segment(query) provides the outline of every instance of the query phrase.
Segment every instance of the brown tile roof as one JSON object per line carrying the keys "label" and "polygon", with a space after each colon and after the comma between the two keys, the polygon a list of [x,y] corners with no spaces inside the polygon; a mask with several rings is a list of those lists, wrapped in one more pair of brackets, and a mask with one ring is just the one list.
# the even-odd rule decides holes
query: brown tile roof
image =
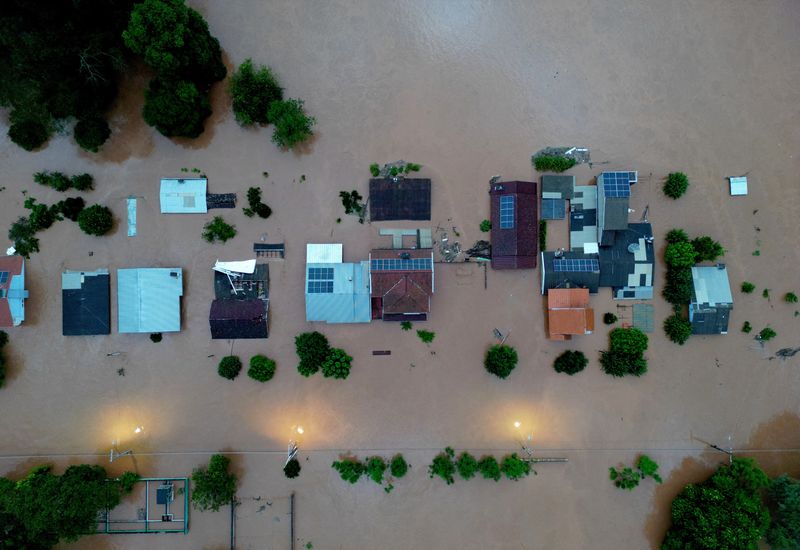
{"label": "brown tile roof", "polygon": [[[490,189],[491,203],[491,223],[492,267],[496,269],[535,268],[538,251],[538,203],[537,186],[536,182],[512,181],[493,184]],[[514,228],[502,229],[500,222],[500,198],[504,195],[515,195],[514,218]]]}
{"label": "brown tile roof", "polygon": [[558,340],[568,339],[570,335],[591,333],[594,329],[594,312],[592,308],[588,308],[589,300],[589,293],[588,289],[575,288],[577,289],[550,289],[548,293],[548,330],[550,338]]}
{"label": "brown tile roof", "polygon": [[[384,270],[370,270],[371,286],[371,297],[382,297],[383,313],[388,314],[430,313],[430,298],[433,293],[433,270],[402,270],[398,271]],[[402,254],[408,254],[411,259],[417,258],[431,259],[431,250],[415,249],[389,250],[377,249],[370,252],[370,259],[397,258]]]}

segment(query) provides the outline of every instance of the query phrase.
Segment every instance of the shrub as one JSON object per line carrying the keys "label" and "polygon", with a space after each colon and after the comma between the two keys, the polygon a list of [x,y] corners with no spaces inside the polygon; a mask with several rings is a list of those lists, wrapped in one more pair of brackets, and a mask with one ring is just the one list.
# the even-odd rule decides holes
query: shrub
{"label": "shrub", "polygon": [[315,331],[303,333],[295,337],[295,342],[296,352],[301,361],[297,369],[302,375],[307,377],[317,372],[328,355],[330,351],[330,347],[327,338],[321,333]]}
{"label": "shrub", "polygon": [[501,468],[494,456],[484,456],[478,463],[478,468],[481,474],[484,479],[491,479],[497,482],[501,477]]}
{"label": "shrub", "polygon": [[771,481],[766,495],[772,511],[772,520],[766,535],[766,540],[771,548],[785,550],[800,548],[800,482],[784,474]]}
{"label": "shrub", "polygon": [[456,468],[461,478],[465,480],[468,480],[475,476],[478,469],[478,462],[472,455],[467,452],[462,452],[456,462]]}
{"label": "shrub", "polygon": [[720,243],[707,236],[702,236],[692,240],[691,243],[694,249],[697,254],[696,261],[713,261],[718,257],[724,255],[724,250]]}
{"label": "shrub", "polygon": [[657,471],[660,466],[647,455],[641,455],[638,459],[636,465],[640,473],[642,479],[649,477],[653,478],[658,484],[662,483],[662,479]]}
{"label": "shrub", "polygon": [[677,199],[683,195],[686,191],[688,189],[689,183],[687,176],[683,173],[679,172],[675,172],[669,174],[667,179],[663,187],[663,191],[665,195],[673,199]]}
{"label": "shrub", "polygon": [[286,463],[283,469],[285,476],[290,479],[293,479],[299,476],[301,470],[301,466],[299,462],[295,457]]}
{"label": "shrub", "polygon": [[741,292],[744,293],[748,294],[752,293],[755,289],[756,288],[754,284],[746,281],[741,284]]}
{"label": "shrub", "polygon": [[290,99],[283,101],[275,101],[271,103],[268,112],[268,119],[274,123],[275,127],[271,140],[280,147],[291,149],[296,145],[308,139],[313,135],[312,128],[316,122],[315,118],[306,115],[304,111],[304,101],[296,99]]}
{"label": "shrub", "polygon": [[157,77],[152,80],[145,95],[145,102],[143,110],[143,118],[147,124],[154,127],[165,137],[178,137],[197,138],[204,130],[204,121],[211,113],[209,101],[206,95],[200,92],[194,82],[182,80],[167,80]]}
{"label": "shrub", "polygon": [[771,327],[766,327],[760,331],[759,336],[758,334],[758,339],[762,341],[768,341],[772,339],[778,335]]}
{"label": "shrub", "polygon": [[628,467],[617,469],[610,467],[609,470],[609,477],[614,483],[615,487],[626,490],[632,490],[638,486],[641,477],[639,473]]}
{"label": "shrub", "polygon": [[279,101],[283,99],[283,91],[270,68],[265,66],[254,67],[252,60],[247,58],[231,76],[229,84],[229,90],[232,97],[232,108],[238,123],[243,126],[258,124],[266,124],[273,122],[268,118],[269,107],[273,101]]}
{"label": "shrub", "polygon": [[618,318],[615,314],[608,312],[604,314],[603,319],[604,324],[609,325],[613,324],[617,322]]}
{"label": "shrub", "polygon": [[742,327],[742,332],[746,333],[750,333],[752,330],[752,326],[749,321],[745,321]]}
{"label": "shrub", "polygon": [[69,197],[64,200],[59,202],[57,206],[60,214],[66,218],[74,222],[77,222],[79,214],[85,207],[85,202],[82,197]]}
{"label": "shrub", "polygon": [[403,331],[410,331],[412,328],[412,323],[409,321],[401,321],[400,325]]}
{"label": "shrub", "polygon": [[647,372],[647,363],[643,356],[648,344],[647,336],[640,330],[635,328],[618,328],[611,331],[610,336],[610,350],[601,352],[600,362],[603,369],[607,374],[618,377],[627,375],[640,376]]}
{"label": "shrub", "polygon": [[209,510],[218,511],[220,507],[233,501],[236,490],[237,479],[236,475],[228,471],[230,459],[217,453],[211,457],[208,468],[198,468],[193,471],[192,478],[194,485],[191,496],[194,507],[202,511]]}
{"label": "shrub", "polygon": [[372,456],[367,459],[365,466],[365,474],[377,484],[382,484],[383,482],[384,473],[387,469],[387,465],[382,457],[376,456]]}
{"label": "shrub", "polygon": [[565,373],[569,375],[573,375],[585,369],[589,361],[581,351],[572,351],[568,350],[559,355],[554,362],[554,371],[561,373]]}
{"label": "shrub", "polygon": [[111,229],[113,225],[112,213],[107,207],[99,205],[93,205],[82,210],[78,216],[78,225],[83,232],[90,235],[99,236],[107,234]]}
{"label": "shrub", "polygon": [[770,295],[770,289],[766,288],[762,291],[762,297],[768,299],[769,301]]}
{"label": "shrub", "polygon": [[111,135],[111,131],[106,120],[99,116],[90,116],[79,120],[74,129],[74,136],[76,141],[81,148],[88,151],[96,153]]}
{"label": "shrub", "polygon": [[162,333],[154,333],[150,334],[150,340],[154,343],[158,343],[162,341],[163,337]]}
{"label": "shrub", "polygon": [[35,236],[35,230],[31,224],[29,219],[21,216],[17,221],[12,224],[8,232],[8,238],[13,242],[16,253],[25,258],[29,258],[31,254],[39,251],[39,241]]}
{"label": "shrub", "polygon": [[531,469],[529,463],[520,459],[516,453],[504,457],[500,466],[500,469],[505,476],[512,481],[516,481],[529,475]]}
{"label": "shrub", "polygon": [[8,131],[8,135],[12,142],[13,142],[27,151],[32,151],[42,146],[48,140],[50,133],[47,127],[40,122],[32,120],[25,120],[12,123]]}
{"label": "shrub", "polygon": [[642,355],[648,348],[648,336],[638,328],[615,328],[610,333],[610,351],[617,353],[623,353],[638,356]]}
{"label": "shrub", "polygon": [[680,345],[682,345],[688,340],[691,335],[691,323],[678,314],[673,314],[665,319],[664,324],[664,328],[665,332],[671,341]]}
{"label": "shrub", "polygon": [[789,292],[784,295],[784,301],[788,303],[797,303],[798,301],[798,297],[795,293],[791,292]]}
{"label": "shrub", "polygon": [[691,267],[687,266],[681,267],[676,267],[668,266],[668,270],[666,276],[666,283],[662,293],[665,299],[672,304],[687,304],[691,301],[693,289]]}
{"label": "shrub", "polygon": [[689,242],[689,238],[687,233],[681,229],[671,229],[666,235],[665,239],[668,244],[685,243]]}
{"label": "shrub", "polygon": [[38,183],[52,188],[57,191],[64,192],[71,188],[71,182],[68,176],[60,172],[49,172],[45,171],[35,173],[33,177],[34,181]]}
{"label": "shrub", "polygon": [[322,363],[321,368],[323,376],[327,378],[333,377],[339,379],[346,379],[349,375],[351,367],[352,358],[343,349],[337,348],[332,348]]}
{"label": "shrub", "polygon": [[227,224],[221,216],[215,216],[212,221],[205,224],[202,236],[204,240],[210,243],[217,241],[225,242],[236,236],[237,232],[234,226]]}
{"label": "shrub", "polygon": [[36,203],[36,199],[29,197],[24,202],[24,207],[32,211],[29,217],[30,225],[34,231],[39,231],[51,227],[55,221],[59,220],[59,209],[58,205],[50,206]]}
{"label": "shrub", "polygon": [[273,377],[276,369],[276,365],[275,361],[263,355],[255,355],[250,359],[248,372],[247,373],[250,378],[262,382],[270,381]]}
{"label": "shrub", "polygon": [[74,189],[81,191],[85,191],[92,190],[94,182],[93,178],[90,174],[84,173],[83,174],[75,175],[70,178],[70,186]]}
{"label": "shrub", "polygon": [[539,242],[539,250],[543,252],[546,248],[547,230],[547,221],[543,219],[539,221],[539,236],[538,234]]}
{"label": "shrub", "polygon": [[364,472],[366,467],[354,458],[349,458],[341,461],[334,461],[331,466],[338,472],[342,480],[346,481],[352,484],[356,483]]}
{"label": "shrub", "polygon": [[424,330],[417,330],[417,335],[424,343],[429,344],[434,340],[435,336],[435,332]]}
{"label": "shrub", "polygon": [[678,243],[668,244],[665,250],[665,262],[672,267],[690,267],[695,264],[697,254],[691,243],[679,242]]}
{"label": "shrub", "polygon": [[560,173],[572,168],[576,163],[576,159],[559,156],[547,155],[534,156],[533,161],[535,168],[538,172],[545,172],[547,171]]}
{"label": "shrub", "polygon": [[480,231],[483,232],[488,232],[491,230],[492,224],[491,226],[491,221],[487,219],[485,219],[480,222]]}
{"label": "shrub", "polygon": [[489,348],[485,358],[484,365],[487,371],[499,377],[504,379],[513,371],[517,364],[518,358],[517,352],[513,347],[503,344],[497,344]]}
{"label": "shrub", "polygon": [[236,356],[230,356],[223,357],[218,366],[218,374],[222,377],[231,380],[235,379],[240,373],[242,366],[241,360]]}
{"label": "shrub", "polygon": [[364,210],[364,206],[361,202],[363,199],[362,195],[356,190],[353,190],[349,192],[344,191],[340,191],[339,195],[346,214],[354,214],[361,215]]}
{"label": "shrub", "polygon": [[389,469],[392,476],[396,478],[401,478],[405,476],[407,472],[409,467],[407,463],[402,454],[397,454],[391,460]]}
{"label": "shrub", "polygon": [[256,215],[264,219],[268,218],[271,215],[272,211],[270,207],[261,201],[262,192],[260,188],[256,187],[250,187],[247,192],[247,198],[249,207],[243,209],[243,212],[249,217]]}
{"label": "shrub", "polygon": [[377,178],[380,174],[380,167],[378,163],[372,163],[369,167],[370,172],[372,176],[372,177]]}
{"label": "shrub", "polygon": [[453,448],[447,447],[444,451],[435,457],[432,463],[429,467],[429,477],[439,476],[449,485],[455,482],[453,476],[456,471],[456,467],[453,461],[454,455]]}

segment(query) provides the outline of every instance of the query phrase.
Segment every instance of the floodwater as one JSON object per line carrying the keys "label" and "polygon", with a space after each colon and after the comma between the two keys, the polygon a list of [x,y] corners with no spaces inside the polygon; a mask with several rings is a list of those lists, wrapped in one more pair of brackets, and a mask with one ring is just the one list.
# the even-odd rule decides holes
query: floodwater
{"label": "floodwater", "polygon": [[[295,548],[388,549],[646,548],[657,543],[667,525],[669,500],[683,483],[696,480],[726,456],[707,452],[704,441],[741,449],[794,449],[800,358],[770,359],[779,348],[800,346],[800,316],[780,296],[798,290],[800,182],[800,39],[800,4],[792,0],[755,3],[744,0],[528,2],[250,2],[191,2],[204,14],[231,67],[249,57],[273,67],[290,97],[301,97],[317,121],[316,138],[300,153],[280,152],[269,141],[269,129],[241,130],[233,120],[223,83],[213,91],[214,114],[203,137],[194,142],[165,140],[138,117],[146,76],[131,77],[115,111],[113,138],[101,155],[80,154],[70,137],[57,137],[41,152],[28,154],[1,139],[0,218],[5,228],[22,212],[23,190],[50,205],[59,195],[32,182],[31,173],[43,169],[93,173],[98,187],[86,198],[111,206],[119,222],[110,238],[88,238],[67,220],[40,235],[42,251],[28,262],[28,321],[10,332],[10,376],[0,396],[0,471],[14,476],[40,461],[104,463],[112,438],[135,453],[114,463],[112,471],[135,467],[144,476],[187,475],[214,451],[230,451],[241,478],[235,535],[238,549],[289,548],[289,494],[294,492]],[[545,338],[537,271],[493,272],[468,264],[437,266],[432,315],[424,327],[437,333],[430,347],[395,324],[332,327],[305,324],[303,301],[304,243],[343,242],[346,261],[363,259],[371,246],[389,244],[376,236],[379,227],[415,227],[410,223],[361,225],[341,211],[338,191],[367,188],[369,163],[402,159],[419,163],[433,182],[433,227],[456,227],[466,248],[481,236],[477,225],[489,214],[488,179],[497,173],[508,179],[532,179],[530,155],[544,146],[590,146],[595,164],[574,170],[579,184],[588,184],[601,170],[634,169],[641,175],[631,198],[636,220],[647,204],[658,241],[674,225],[721,240],[733,287],[748,279],[759,289],[747,297],[736,291],[730,335],[693,338],[682,348],[668,342],[659,329],[669,306],[658,297],[647,374],[639,379],[613,379],[600,372],[596,353],[606,347],[607,330],[598,318],[607,310],[631,317],[603,292],[592,300],[598,317],[596,334],[565,343],[550,343]],[[81,338],[61,337],[60,270],[133,266],[184,267],[183,330],[154,345],[145,335],[119,335]],[[236,341],[231,349],[245,360],[262,352],[278,361],[276,378],[262,386],[243,375],[232,383],[216,375],[216,363],[232,343],[208,339],[213,261],[247,259],[260,238],[286,243],[287,259],[271,263],[271,335],[267,341]],[[244,192],[259,184],[275,214],[267,221],[246,219],[239,211],[222,213],[240,232],[226,245],[205,245],[199,235],[208,216],[165,216],[158,213],[158,179],[182,174],[181,167],[207,173],[211,192]],[[530,432],[538,455],[568,457],[568,464],[541,464],[538,475],[520,482],[458,481],[452,487],[428,478],[425,466],[443,446],[502,455]],[[69,548],[222,549],[230,546],[230,514],[192,513],[189,535],[91,537]],[[304,379],[295,372],[294,334],[317,328],[356,358],[349,380]],[[368,480],[346,485],[329,466],[341,453],[404,455],[413,466],[390,495]],[[616,490],[607,479],[608,466],[631,462],[642,451],[659,461],[667,487],[658,493],[650,480],[631,493]],[[483,372],[482,359],[495,327],[507,332],[522,361],[504,382]],[[303,472],[292,482],[281,475],[286,445],[297,423],[306,429],[300,441]],[[591,358],[587,370],[571,378],[552,371],[551,362],[564,349],[581,349]],[[693,186],[676,202],[661,195],[660,181],[674,170],[686,171]],[[779,336],[762,347],[738,329],[746,319],[758,330],[769,324]],[[138,237],[125,236],[125,198],[138,196]],[[748,174],[750,196],[729,198],[724,176]],[[550,223],[551,243],[566,242],[566,222]],[[776,453],[792,474],[799,474],[796,453]],[[135,425],[145,425],[142,437],[129,437]],[[391,356],[372,357],[375,349],[391,349]]]}

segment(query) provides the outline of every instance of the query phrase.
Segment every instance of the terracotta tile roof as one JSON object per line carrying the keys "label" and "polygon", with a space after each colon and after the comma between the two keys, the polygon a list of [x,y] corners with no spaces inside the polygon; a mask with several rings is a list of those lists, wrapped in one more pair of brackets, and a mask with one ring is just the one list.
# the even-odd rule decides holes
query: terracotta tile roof
{"label": "terracotta tile roof", "polygon": [[569,289],[550,289],[548,293],[548,308],[581,308],[589,306],[589,290],[584,288],[573,288]]}
{"label": "terracotta tile roof", "polygon": [[594,312],[592,308],[588,308],[589,300],[589,289],[551,289],[548,294],[548,332],[551,339],[563,340],[568,335],[592,333],[594,329]]}
{"label": "terracotta tile roof", "polygon": [[430,313],[430,297],[432,293],[432,272],[411,271],[401,272],[394,271],[384,272],[373,272],[371,273],[372,289],[371,296],[383,298],[383,312],[388,313]]}

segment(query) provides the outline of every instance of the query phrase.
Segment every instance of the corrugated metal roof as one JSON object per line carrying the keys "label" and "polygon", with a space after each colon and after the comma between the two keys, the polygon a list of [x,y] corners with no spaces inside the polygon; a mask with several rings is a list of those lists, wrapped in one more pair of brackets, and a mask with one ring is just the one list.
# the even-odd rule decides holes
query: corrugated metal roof
{"label": "corrugated metal roof", "polygon": [[307,264],[318,263],[342,263],[342,243],[336,244],[307,244],[307,257],[306,262]]}
{"label": "corrugated metal roof", "polygon": [[183,293],[181,268],[140,268],[138,269],[118,269],[118,301],[119,333],[127,333],[180,332],[180,298]]}
{"label": "corrugated metal roof", "polygon": [[711,307],[721,305],[732,304],[733,302],[726,266],[698,266],[692,267],[692,274],[694,293],[694,298],[693,303],[700,304],[707,304]]}
{"label": "corrugated metal roof", "polygon": [[90,272],[68,271],[62,272],[62,334],[66,336],[95,335],[101,335],[110,334],[110,277],[107,269],[100,269]]}
{"label": "corrugated metal roof", "polygon": [[203,178],[194,178],[190,179],[161,179],[160,197],[161,213],[207,213],[207,208],[206,196],[207,190],[207,180]]}
{"label": "corrugated metal roof", "polygon": [[[369,277],[369,262],[363,261],[359,263],[308,263],[306,267],[306,288],[305,292],[307,321],[323,321],[329,323],[368,323],[371,319]],[[308,293],[308,272],[309,268],[333,268],[333,293]]]}
{"label": "corrugated metal roof", "polygon": [[24,302],[28,297],[28,292],[25,288],[25,270],[24,259],[17,255],[0,257],[0,272],[8,272],[0,286],[3,296],[0,300],[0,326],[4,327],[19,326],[25,319],[25,306]]}

